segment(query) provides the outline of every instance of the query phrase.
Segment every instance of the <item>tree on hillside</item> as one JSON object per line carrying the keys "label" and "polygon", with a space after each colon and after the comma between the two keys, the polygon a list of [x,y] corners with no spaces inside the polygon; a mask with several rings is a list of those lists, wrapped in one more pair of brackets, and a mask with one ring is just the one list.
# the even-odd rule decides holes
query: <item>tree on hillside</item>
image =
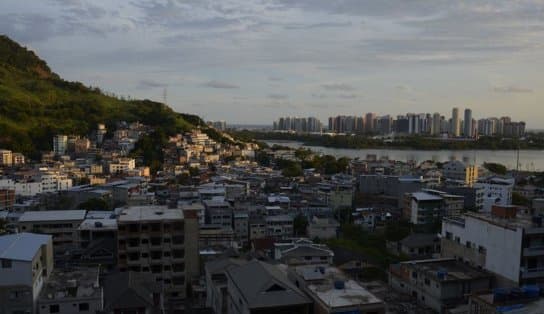
{"label": "tree on hillside", "polygon": [[486,169],[494,173],[501,175],[506,175],[507,171],[506,165],[505,167],[504,165],[497,163],[489,163],[487,162],[483,164],[483,165]]}

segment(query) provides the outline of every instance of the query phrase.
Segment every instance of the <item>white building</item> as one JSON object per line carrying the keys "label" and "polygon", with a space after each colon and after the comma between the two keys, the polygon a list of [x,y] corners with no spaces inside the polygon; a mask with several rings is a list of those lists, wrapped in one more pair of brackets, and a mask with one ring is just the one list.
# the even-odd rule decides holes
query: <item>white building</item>
{"label": "white building", "polygon": [[39,181],[41,181],[42,189],[42,193],[47,193],[56,192],[69,189],[72,187],[72,179],[68,178],[67,175],[62,174],[56,171],[46,171],[41,173],[39,177]]}
{"label": "white building", "polygon": [[505,179],[497,177],[491,177],[479,180],[475,183],[475,187],[483,190],[483,201],[482,212],[490,212],[493,205],[510,205],[512,202],[512,194],[515,182],[514,178]]}
{"label": "white building", "polygon": [[18,196],[30,196],[30,197],[34,196],[43,192],[42,186],[42,182],[17,182],[14,184],[15,194]]}
{"label": "white building", "polygon": [[5,235],[0,237],[0,313],[34,313],[37,299],[43,286],[53,269],[53,257],[52,238],[50,235],[46,235],[27,233],[19,233],[17,234]]}
{"label": "white building", "polygon": [[117,161],[109,164],[109,172],[112,174],[120,173],[124,173],[134,169],[135,167],[135,159],[131,158],[119,158]]}
{"label": "white building", "polygon": [[458,218],[444,218],[442,226],[442,256],[462,260],[473,266],[483,268],[496,274],[498,278],[503,279],[501,283],[515,285],[544,283],[544,228],[542,228],[542,218],[533,218],[517,211],[515,207],[507,206],[505,207],[494,207],[492,213],[468,213]]}

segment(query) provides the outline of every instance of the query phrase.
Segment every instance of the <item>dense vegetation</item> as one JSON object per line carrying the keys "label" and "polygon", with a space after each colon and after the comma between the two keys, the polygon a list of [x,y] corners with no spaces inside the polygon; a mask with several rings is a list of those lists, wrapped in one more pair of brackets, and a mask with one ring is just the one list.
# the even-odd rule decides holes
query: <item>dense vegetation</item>
{"label": "dense vegetation", "polygon": [[126,100],[104,94],[100,89],[85,86],[81,83],[65,81],[51,71],[47,64],[33,53],[5,36],[0,36],[0,148],[5,148],[24,153],[36,159],[41,151],[51,149],[53,136],[58,133],[86,135],[100,123],[106,123],[109,129],[113,129],[117,121],[123,120],[129,122],[138,121],[162,130],[163,134],[169,135],[181,131],[187,131],[197,125],[201,126],[212,137],[221,141],[221,135],[206,127],[204,122],[197,116],[177,113],[164,104],[148,100]]}
{"label": "dense vegetation", "polygon": [[480,149],[489,149],[493,150],[502,149],[508,150],[519,149],[544,149],[544,134],[540,134],[530,133],[525,140],[509,139],[504,139],[496,137],[482,137],[475,141],[465,141],[461,140],[451,141],[446,141],[436,138],[432,138],[421,136],[400,137],[392,141],[377,139],[363,135],[338,135],[334,136],[326,135],[302,134],[269,132],[257,132],[244,130],[232,133],[238,137],[253,138],[259,140],[289,140],[302,142],[308,146],[322,146],[336,148],[350,148],[354,149],[381,148],[415,149],[424,150],[447,150]]}

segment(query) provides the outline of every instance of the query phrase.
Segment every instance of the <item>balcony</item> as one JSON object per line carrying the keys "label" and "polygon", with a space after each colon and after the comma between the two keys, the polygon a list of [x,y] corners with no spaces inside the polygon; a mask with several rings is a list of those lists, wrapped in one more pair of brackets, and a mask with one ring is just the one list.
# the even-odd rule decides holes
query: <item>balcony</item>
{"label": "balcony", "polygon": [[538,246],[533,246],[528,248],[524,248],[523,251],[523,256],[525,257],[544,256],[544,246],[540,245]]}
{"label": "balcony", "polygon": [[537,267],[539,268],[534,268],[522,269],[521,271],[521,275],[522,279],[527,279],[544,278],[544,267]]}

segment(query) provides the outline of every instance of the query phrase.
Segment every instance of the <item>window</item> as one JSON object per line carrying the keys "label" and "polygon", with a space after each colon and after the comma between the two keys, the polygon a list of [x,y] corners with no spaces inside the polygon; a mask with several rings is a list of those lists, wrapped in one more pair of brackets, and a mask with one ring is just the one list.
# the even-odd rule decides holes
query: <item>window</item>
{"label": "window", "polygon": [[58,313],[60,312],[60,308],[58,304],[54,304],[56,305],[50,305],[49,308],[49,312],[52,313]]}
{"label": "window", "polygon": [[12,266],[12,261],[8,259],[3,259],[2,258],[1,263],[2,268],[11,268]]}
{"label": "window", "polygon": [[469,248],[471,248],[472,245],[470,241],[467,241],[466,243],[466,247]]}
{"label": "window", "polygon": [[460,237],[455,236],[457,237],[455,237],[455,242],[460,243]]}
{"label": "window", "polygon": [[453,236],[451,232],[446,232],[446,237],[448,240],[452,240]]}
{"label": "window", "polygon": [[89,304],[87,303],[80,303],[79,306],[79,311],[81,312],[85,312],[89,311]]}

